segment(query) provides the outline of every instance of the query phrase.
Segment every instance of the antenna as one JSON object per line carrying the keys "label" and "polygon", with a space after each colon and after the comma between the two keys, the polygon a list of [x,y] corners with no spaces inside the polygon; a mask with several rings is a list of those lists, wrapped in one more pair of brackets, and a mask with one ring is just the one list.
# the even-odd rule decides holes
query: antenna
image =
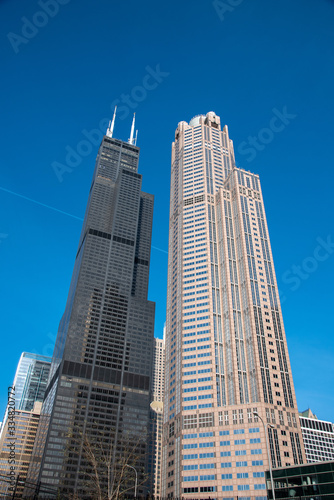
{"label": "antenna", "polygon": [[109,121],[109,127],[108,127],[106,135],[111,138],[112,138],[115,122],[115,121],[117,106],[115,106],[112,122]]}
{"label": "antenna", "polygon": [[136,131],[135,141],[134,139],[134,144],[136,147],[138,132],[138,128]]}
{"label": "antenna", "polygon": [[131,128],[130,139],[128,141],[132,146],[134,143],[134,134],[135,118],[135,112],[134,114]]}

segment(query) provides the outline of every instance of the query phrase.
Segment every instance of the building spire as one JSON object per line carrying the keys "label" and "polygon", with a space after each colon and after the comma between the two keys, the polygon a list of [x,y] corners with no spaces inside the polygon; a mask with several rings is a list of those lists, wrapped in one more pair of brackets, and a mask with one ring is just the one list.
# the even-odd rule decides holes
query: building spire
{"label": "building spire", "polygon": [[133,145],[135,141],[134,138],[134,134],[135,118],[135,112],[134,114],[131,128],[130,139],[127,141],[132,145]]}
{"label": "building spire", "polygon": [[116,114],[117,106],[115,106],[112,122],[109,121],[109,124],[106,135],[111,138],[112,138],[114,127]]}

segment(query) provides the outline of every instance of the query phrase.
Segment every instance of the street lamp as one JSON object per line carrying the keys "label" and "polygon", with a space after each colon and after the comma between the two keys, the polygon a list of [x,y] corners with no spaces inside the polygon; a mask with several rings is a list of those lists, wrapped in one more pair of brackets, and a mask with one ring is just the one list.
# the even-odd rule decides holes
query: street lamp
{"label": "street lamp", "polygon": [[274,429],[274,426],[270,424],[265,424],[263,420],[259,414],[255,411],[253,411],[253,415],[261,420],[262,423],[264,428],[266,441],[267,454],[268,456],[269,468],[271,484],[272,492],[273,496],[273,500],[275,500],[275,495],[273,479],[272,472],[271,459],[269,451],[268,438],[267,427]]}
{"label": "street lamp", "polygon": [[135,482],[134,497],[136,500],[137,486],[137,473],[136,469],[132,466],[127,464],[124,465],[134,470],[135,472]]}

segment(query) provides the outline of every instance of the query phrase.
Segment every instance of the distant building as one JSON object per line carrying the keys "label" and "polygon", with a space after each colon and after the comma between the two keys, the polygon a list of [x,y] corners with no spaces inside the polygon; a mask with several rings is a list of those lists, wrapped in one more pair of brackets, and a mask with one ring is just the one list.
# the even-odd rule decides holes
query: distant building
{"label": "distant building", "polygon": [[164,369],[165,361],[164,363],[165,347],[165,339],[163,336],[163,339],[155,338],[154,341],[153,367],[153,371],[152,380],[153,378],[152,387],[153,394],[152,401],[163,401],[164,385]]}
{"label": "distant building", "polygon": [[309,408],[305,411],[300,413],[299,416],[307,462],[314,462],[334,460],[334,424],[328,421],[320,420],[315,416]]}
{"label": "distant building", "polygon": [[[42,405],[42,402],[35,401],[33,411],[17,410],[14,421],[16,427],[8,426],[10,419],[5,422],[2,435],[0,439],[0,468],[1,472],[0,481],[0,498],[12,498],[13,492],[11,488],[13,483],[9,482],[11,466],[11,463],[15,463],[14,468],[14,485],[17,481],[16,493],[15,498],[21,498],[21,497],[29,466],[33,448]],[[15,462],[10,459],[13,455]],[[11,450],[13,454],[10,456]]]}
{"label": "distant building", "polygon": [[17,368],[13,384],[15,388],[15,400],[17,409],[22,410],[31,411],[34,407],[35,401],[43,401],[51,365],[51,357],[26,352],[22,352]]}
{"label": "distant building", "polygon": [[152,496],[153,494],[155,498],[160,498],[161,494],[161,473],[162,451],[163,412],[164,375],[165,340],[165,328],[163,339],[154,338],[153,368],[152,379],[152,392],[151,415],[151,433],[152,439],[151,446],[150,467]]}
{"label": "distant building", "polygon": [[[20,410],[31,411],[34,407],[34,403],[37,401],[43,402],[51,365],[51,357],[41,355],[27,352],[23,352],[18,363],[13,383],[15,390],[12,395],[15,399],[15,409]],[[7,417],[7,408],[6,410],[1,428],[0,437],[4,428]]]}
{"label": "distant building", "polygon": [[152,440],[151,440],[149,464],[149,472],[151,480],[151,492],[155,499],[161,498],[161,472],[162,450],[163,413],[163,403],[160,401],[153,401],[151,404],[151,416],[150,414],[151,432]]}

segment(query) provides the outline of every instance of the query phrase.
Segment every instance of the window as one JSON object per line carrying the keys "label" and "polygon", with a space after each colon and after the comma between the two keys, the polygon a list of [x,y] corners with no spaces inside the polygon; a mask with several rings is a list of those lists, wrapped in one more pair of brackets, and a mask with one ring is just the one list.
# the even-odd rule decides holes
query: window
{"label": "window", "polygon": [[199,443],[199,448],[212,447],[214,447],[214,442],[206,442],[202,443]]}
{"label": "window", "polygon": [[200,453],[199,456],[200,459],[207,458],[213,458],[215,457],[215,453],[213,452],[209,453]]}
{"label": "window", "polygon": [[237,473],[237,478],[239,479],[244,478],[248,478],[249,476],[247,472],[243,472],[241,473]]}
{"label": "window", "polygon": [[264,477],[265,477],[265,476],[264,472],[253,472],[253,478]]}
{"label": "window", "polygon": [[198,458],[198,454],[186,454],[188,455],[183,455],[183,459],[185,460],[196,459]]}
{"label": "window", "polygon": [[187,449],[196,448],[198,447],[197,443],[192,443],[188,444],[185,444],[183,445],[183,449]]}
{"label": "window", "polygon": [[189,465],[185,465],[183,468],[183,470],[196,470],[198,469],[198,465],[196,464],[193,464]]}
{"label": "window", "polygon": [[231,485],[223,485],[222,487],[222,491],[233,491],[233,486]]}
{"label": "window", "polygon": [[223,462],[222,464],[221,462],[221,467],[224,468],[230,468],[232,466],[231,462]]}
{"label": "window", "polygon": [[204,437],[210,437],[214,436],[214,432],[206,432],[202,433],[199,433],[199,437],[201,438]]}
{"label": "window", "polygon": [[207,464],[200,464],[200,469],[213,469],[215,468],[215,464],[213,463],[209,463]]}
{"label": "window", "polygon": [[188,488],[184,488],[183,491],[185,493],[196,493],[198,492],[198,488],[196,487],[192,487]]}

